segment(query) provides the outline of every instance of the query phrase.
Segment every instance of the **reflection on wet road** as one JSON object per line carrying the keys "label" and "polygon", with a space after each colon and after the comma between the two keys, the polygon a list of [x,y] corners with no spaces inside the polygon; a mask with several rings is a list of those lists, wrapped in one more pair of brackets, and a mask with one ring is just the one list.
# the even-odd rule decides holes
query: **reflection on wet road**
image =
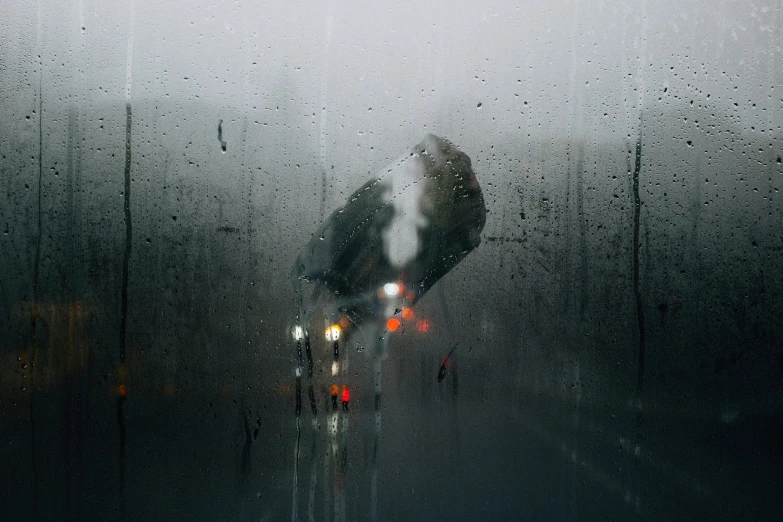
{"label": "reflection on wet road", "polygon": [[[452,387],[434,387],[428,397],[408,400],[412,391],[399,382],[388,382],[378,479],[378,519],[383,520],[696,520],[735,520],[751,508],[762,519],[777,519],[772,500],[779,458],[763,466],[744,457],[739,433],[761,422],[738,427],[722,425],[720,419],[680,418],[675,421],[664,411],[640,413],[622,405],[600,407],[578,406],[574,401],[530,391],[507,399],[503,414],[468,393],[477,382],[465,374],[457,397]],[[128,520],[284,520],[291,514],[291,395],[263,397],[240,393],[181,396],[138,396],[128,403],[128,464],[126,490]],[[304,421],[299,468],[299,515],[302,520],[364,520],[370,515],[374,415],[372,393],[360,392],[352,398],[352,409],[332,411],[325,396],[317,424]],[[746,455],[771,449],[772,441],[754,433],[755,447],[744,447]],[[92,512],[107,513],[112,502],[96,497]],[[107,443],[88,439],[111,466],[113,453],[100,450]],[[3,440],[12,446],[25,441]]]}

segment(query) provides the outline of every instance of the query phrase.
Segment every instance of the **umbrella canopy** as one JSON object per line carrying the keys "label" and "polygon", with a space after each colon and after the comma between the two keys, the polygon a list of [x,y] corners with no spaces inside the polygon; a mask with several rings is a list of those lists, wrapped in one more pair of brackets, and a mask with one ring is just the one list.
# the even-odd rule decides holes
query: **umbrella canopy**
{"label": "umbrella canopy", "polygon": [[390,282],[403,282],[408,291],[410,305],[418,300],[444,275],[481,243],[480,234],[485,224],[486,210],[481,190],[469,157],[446,139],[428,133],[419,144],[353,193],[344,207],[335,210],[316,232],[297,258],[292,274],[294,278],[320,283],[346,301],[355,301],[374,294]]}

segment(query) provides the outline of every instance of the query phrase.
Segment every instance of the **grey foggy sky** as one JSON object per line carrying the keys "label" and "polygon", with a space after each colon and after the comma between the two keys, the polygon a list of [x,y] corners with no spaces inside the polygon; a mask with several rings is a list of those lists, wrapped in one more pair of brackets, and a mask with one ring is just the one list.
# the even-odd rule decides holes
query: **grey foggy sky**
{"label": "grey foggy sky", "polygon": [[[392,5],[360,2],[153,2],[135,0],[126,4],[77,1],[66,7],[56,2],[10,2],[6,8],[0,51],[4,73],[0,77],[3,110],[11,121],[22,121],[37,105],[38,82],[43,82],[43,111],[53,115],[73,103],[89,116],[91,107],[124,103],[129,78],[131,101],[162,100],[173,103],[203,103],[213,108],[209,115],[188,113],[185,108],[158,123],[177,126],[168,132],[159,126],[158,137],[180,137],[174,148],[216,142],[216,122],[226,110],[243,115],[242,121],[224,121],[222,134],[231,145],[239,140],[242,126],[278,125],[287,149],[295,142],[313,156],[312,170],[327,170],[326,210],[334,208],[356,187],[431,130],[464,145],[488,182],[502,182],[503,172],[492,164],[492,143],[556,141],[624,142],[637,133],[640,102],[649,114],[676,113],[691,102],[704,105],[745,133],[780,133],[783,98],[780,73],[781,20],[779,2],[558,2],[545,6],[521,2],[396,2]],[[247,146],[260,148],[251,134]],[[112,142],[123,138],[118,134],[104,138]],[[40,51],[43,72],[35,59]],[[129,28],[134,30],[129,53]],[[136,144],[143,130],[135,129]]]}
{"label": "grey foggy sky", "polygon": [[[669,94],[721,97],[727,111],[733,102],[757,101],[756,112],[740,103],[739,116],[746,125],[764,125],[767,119],[760,109],[781,111],[781,96],[768,97],[771,87],[779,84],[780,2],[555,2],[545,7],[517,2],[395,2],[393,6],[361,2],[151,2],[136,0],[127,4],[75,1],[67,8],[56,2],[9,2],[4,30],[3,59],[10,70],[3,89],[7,94],[14,81],[35,71],[37,48],[40,44],[47,78],[62,81],[57,91],[86,93],[94,100],[124,96],[129,8],[134,9],[133,98],[167,96],[185,100],[194,98],[245,109],[251,117],[261,116],[270,103],[270,87],[283,75],[305,131],[319,144],[322,99],[328,100],[325,130],[330,147],[391,145],[391,151],[399,150],[398,140],[408,141],[408,131],[420,132],[428,125],[449,135],[484,128],[513,130],[520,126],[548,135],[579,131],[569,127],[569,117],[581,119],[580,126],[610,135],[623,130],[639,102],[635,89],[642,81],[646,96],[657,98],[664,86],[670,86]],[[641,51],[646,69],[639,75]]]}

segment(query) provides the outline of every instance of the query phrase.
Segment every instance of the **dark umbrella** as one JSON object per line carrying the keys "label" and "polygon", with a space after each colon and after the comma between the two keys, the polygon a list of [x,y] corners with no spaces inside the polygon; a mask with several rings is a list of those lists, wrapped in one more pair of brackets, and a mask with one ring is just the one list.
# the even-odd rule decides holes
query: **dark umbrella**
{"label": "dark umbrella", "polygon": [[[334,211],[307,243],[298,257],[292,271],[293,280],[318,282],[318,291],[325,289],[333,293],[340,312],[348,315],[352,326],[359,327],[366,321],[384,315],[377,302],[377,293],[389,283],[403,283],[407,291],[402,296],[408,306],[412,305],[480,243],[480,234],[485,223],[486,211],[482,194],[469,157],[447,140],[428,133],[418,145],[352,194],[346,205]],[[310,303],[304,318],[309,318],[314,303]]]}

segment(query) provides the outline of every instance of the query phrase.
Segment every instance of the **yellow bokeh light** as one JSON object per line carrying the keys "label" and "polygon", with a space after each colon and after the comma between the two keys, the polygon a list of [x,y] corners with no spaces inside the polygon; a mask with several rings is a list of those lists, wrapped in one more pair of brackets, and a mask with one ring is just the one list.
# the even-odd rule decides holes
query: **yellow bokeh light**
{"label": "yellow bokeh light", "polygon": [[325,334],[326,340],[331,341],[337,341],[339,338],[341,333],[341,329],[339,325],[336,324],[331,326],[326,329]]}

